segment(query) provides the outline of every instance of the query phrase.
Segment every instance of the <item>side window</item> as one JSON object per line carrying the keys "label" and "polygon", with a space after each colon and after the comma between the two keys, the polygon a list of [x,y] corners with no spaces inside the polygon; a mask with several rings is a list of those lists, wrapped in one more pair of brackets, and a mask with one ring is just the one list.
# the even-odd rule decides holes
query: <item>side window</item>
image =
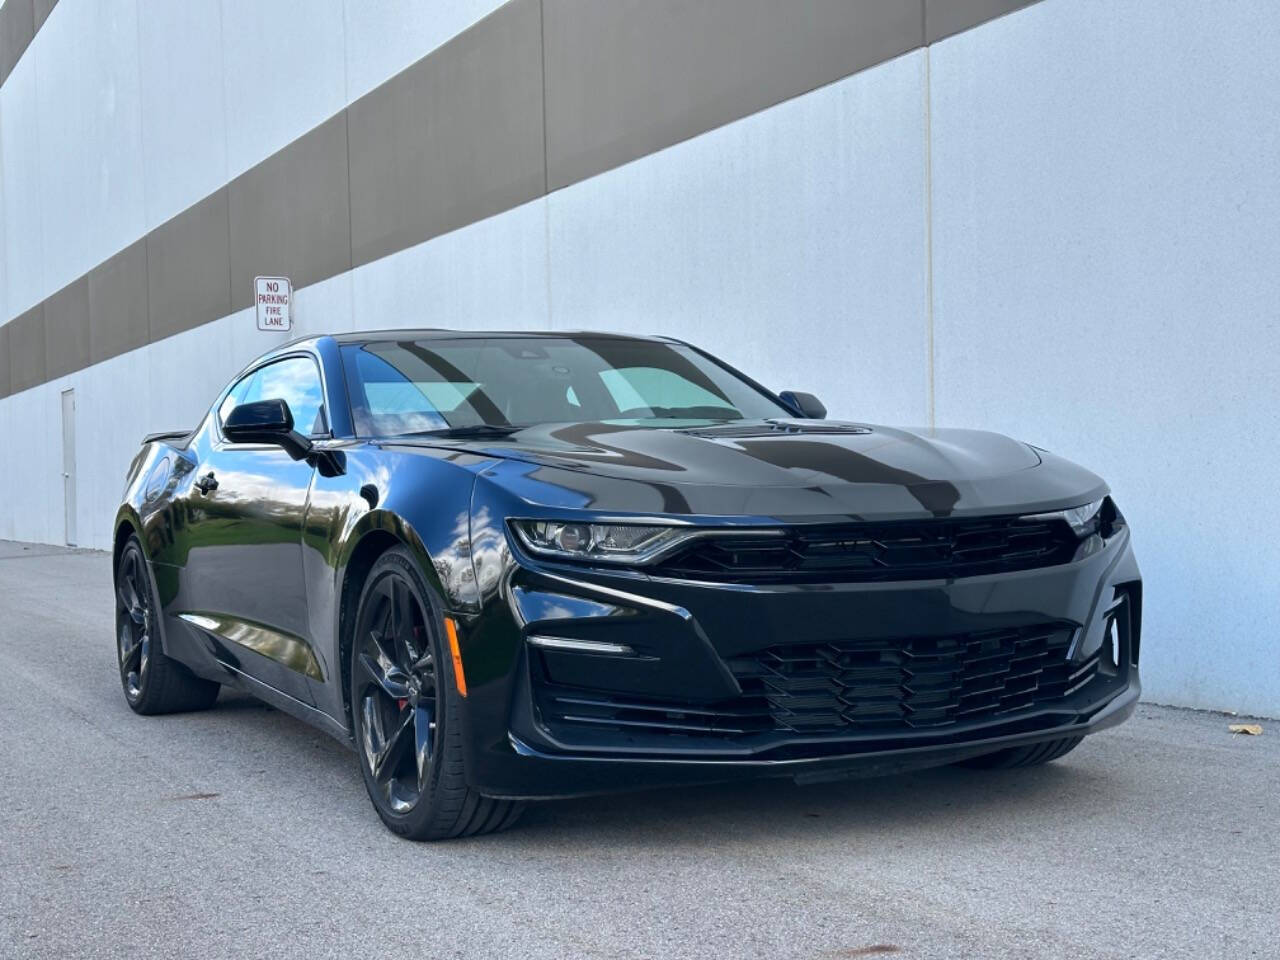
{"label": "side window", "polygon": [[323,393],[318,369],[314,361],[307,357],[290,357],[260,368],[253,377],[251,385],[239,402],[246,403],[272,399],[282,399],[287,403],[294,419],[294,429],[305,435],[315,435],[329,432],[324,412]]}
{"label": "side window", "polygon": [[239,380],[228,393],[219,407],[217,413],[217,417],[219,428],[225,423],[227,417],[234,408],[241,403],[256,373],[256,372],[248,374]]}

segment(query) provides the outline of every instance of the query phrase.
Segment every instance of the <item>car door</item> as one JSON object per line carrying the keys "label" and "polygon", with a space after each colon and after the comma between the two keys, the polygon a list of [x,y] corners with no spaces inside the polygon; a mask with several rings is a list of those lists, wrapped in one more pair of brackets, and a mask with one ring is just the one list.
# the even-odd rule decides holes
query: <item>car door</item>
{"label": "car door", "polygon": [[322,679],[309,635],[306,592],[302,560],[302,534],[314,467],[307,459],[295,460],[278,445],[233,443],[221,433],[221,423],[236,404],[282,398],[289,406],[298,432],[315,436],[328,435],[321,378],[316,362],[310,355],[294,355],[264,364],[235,384],[216,412],[188,494],[187,556],[182,575],[186,610],[178,615],[210,637],[219,661],[310,705],[312,699],[307,678]]}

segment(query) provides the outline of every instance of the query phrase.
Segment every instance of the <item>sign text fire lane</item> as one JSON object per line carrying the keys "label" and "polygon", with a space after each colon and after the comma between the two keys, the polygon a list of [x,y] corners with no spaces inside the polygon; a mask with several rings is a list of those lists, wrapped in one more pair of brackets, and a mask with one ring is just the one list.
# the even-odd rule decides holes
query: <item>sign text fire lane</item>
{"label": "sign text fire lane", "polygon": [[255,300],[257,325],[258,329],[268,331],[287,331],[291,329],[291,309],[292,291],[289,279],[282,277],[255,277]]}

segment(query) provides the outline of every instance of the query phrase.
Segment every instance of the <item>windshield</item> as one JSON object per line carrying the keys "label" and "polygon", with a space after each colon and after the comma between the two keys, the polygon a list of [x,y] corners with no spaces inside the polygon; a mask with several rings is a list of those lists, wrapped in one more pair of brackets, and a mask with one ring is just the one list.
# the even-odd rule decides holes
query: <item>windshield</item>
{"label": "windshield", "polygon": [[343,355],[357,432],[362,436],[385,437],[440,430],[494,430],[540,424],[589,421],[617,421],[671,424],[684,421],[709,422],[794,416],[792,412],[749,383],[689,347],[678,344],[588,335],[584,336],[432,339],[373,342],[343,346]]}

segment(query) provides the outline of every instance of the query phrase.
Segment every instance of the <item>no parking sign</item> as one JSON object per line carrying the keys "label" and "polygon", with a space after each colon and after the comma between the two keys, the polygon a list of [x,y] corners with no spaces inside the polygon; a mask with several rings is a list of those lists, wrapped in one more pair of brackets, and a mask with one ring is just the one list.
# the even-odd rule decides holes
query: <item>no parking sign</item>
{"label": "no parking sign", "polygon": [[257,326],[259,330],[270,331],[287,331],[291,329],[291,305],[292,293],[290,279],[283,277],[260,277],[255,277],[255,299]]}

